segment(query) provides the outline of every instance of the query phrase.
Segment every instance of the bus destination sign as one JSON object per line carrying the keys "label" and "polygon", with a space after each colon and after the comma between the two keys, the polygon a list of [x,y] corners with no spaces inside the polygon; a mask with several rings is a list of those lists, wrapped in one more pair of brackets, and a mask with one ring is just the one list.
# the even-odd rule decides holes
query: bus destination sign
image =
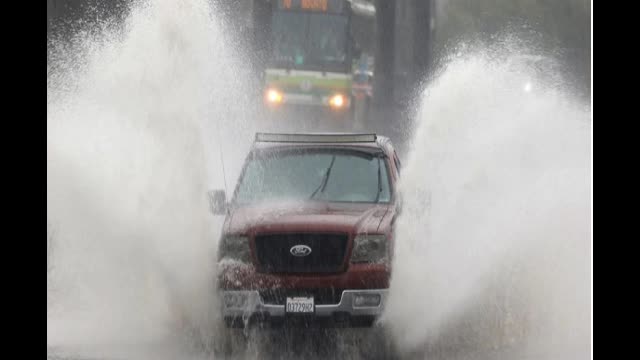
{"label": "bus destination sign", "polygon": [[282,10],[290,10],[305,11],[320,12],[343,13],[344,1],[346,0],[278,0],[278,8]]}

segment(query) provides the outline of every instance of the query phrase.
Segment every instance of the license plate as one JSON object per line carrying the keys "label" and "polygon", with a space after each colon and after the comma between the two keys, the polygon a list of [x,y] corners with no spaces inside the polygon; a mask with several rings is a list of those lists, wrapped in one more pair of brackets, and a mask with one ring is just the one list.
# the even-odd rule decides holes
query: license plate
{"label": "license plate", "polygon": [[314,297],[286,297],[286,313],[314,313]]}

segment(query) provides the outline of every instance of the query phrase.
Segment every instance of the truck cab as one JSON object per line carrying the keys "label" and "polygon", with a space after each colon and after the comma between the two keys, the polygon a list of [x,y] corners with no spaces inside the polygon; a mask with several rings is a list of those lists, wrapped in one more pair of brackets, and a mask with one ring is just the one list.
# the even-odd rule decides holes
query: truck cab
{"label": "truck cab", "polygon": [[257,133],[230,201],[222,190],[209,193],[212,211],[225,217],[217,255],[217,284],[222,318],[227,328],[243,328],[258,323],[271,326],[298,324],[349,327],[371,327],[382,313],[387,299],[393,254],[394,233],[393,228],[399,205],[397,190],[399,160],[389,139],[375,134],[287,134]]}

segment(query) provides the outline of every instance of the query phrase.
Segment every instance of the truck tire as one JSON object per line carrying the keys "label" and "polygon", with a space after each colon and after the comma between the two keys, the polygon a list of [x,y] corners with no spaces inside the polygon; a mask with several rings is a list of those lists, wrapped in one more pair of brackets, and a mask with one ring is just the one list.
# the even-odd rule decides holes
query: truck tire
{"label": "truck tire", "polygon": [[219,323],[216,327],[216,331],[214,332],[213,347],[213,353],[216,358],[224,358],[237,356],[244,353],[247,350],[248,340],[243,328],[229,328],[223,323]]}
{"label": "truck tire", "polygon": [[380,325],[376,325],[366,331],[360,343],[360,354],[363,359],[397,359],[399,358],[391,335],[386,327]]}

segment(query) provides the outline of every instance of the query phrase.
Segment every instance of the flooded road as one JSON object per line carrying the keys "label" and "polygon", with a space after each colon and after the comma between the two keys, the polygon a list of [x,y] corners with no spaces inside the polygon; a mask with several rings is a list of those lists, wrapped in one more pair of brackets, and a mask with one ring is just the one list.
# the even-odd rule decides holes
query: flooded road
{"label": "flooded road", "polygon": [[[262,121],[264,117],[246,87],[254,83],[242,53],[208,1],[140,1],[122,25],[77,34],[70,49],[54,45],[48,66],[47,155],[48,221],[51,225],[48,270],[47,352],[50,359],[213,359],[208,341],[216,342],[214,262],[222,219],[209,214],[205,193],[212,188],[232,190],[255,132],[276,129]],[[405,207],[397,222],[397,245],[390,302],[381,323],[388,328],[400,359],[584,359],[590,356],[591,165],[590,152],[591,111],[563,88],[560,74],[541,74],[520,56],[532,50],[511,41],[492,47],[467,47],[451,56],[415,103],[416,123],[409,129],[379,126],[370,131],[407,134],[391,138],[402,154],[401,190]],[[357,331],[314,332],[293,330],[265,337],[252,334],[248,349],[236,358],[274,359],[375,358],[375,346]],[[327,130],[327,126],[296,126],[295,119],[277,129],[293,132]],[[195,331],[183,331],[185,322]]]}

